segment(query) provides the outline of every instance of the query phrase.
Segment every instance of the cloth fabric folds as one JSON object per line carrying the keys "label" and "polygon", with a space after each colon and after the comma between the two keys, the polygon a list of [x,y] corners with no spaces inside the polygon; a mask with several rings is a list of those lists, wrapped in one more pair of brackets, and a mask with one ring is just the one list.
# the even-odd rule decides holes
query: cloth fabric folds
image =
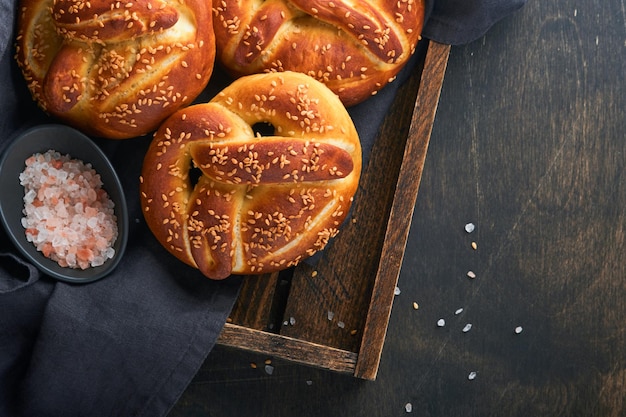
{"label": "cloth fabric folds", "polygon": [[483,36],[495,23],[519,9],[525,4],[527,0],[429,0],[429,11],[426,24],[422,33],[424,37],[444,44],[457,45],[469,43]]}
{"label": "cloth fabric folds", "polygon": [[[0,228],[0,416],[161,416],[167,413],[191,380],[214,345],[238,294],[242,278],[234,277],[219,282],[207,280],[197,271],[173,259],[154,239],[144,223],[139,204],[137,179],[149,137],[124,141],[97,141],[111,160],[123,182],[130,212],[130,238],[124,259],[113,273],[104,279],[85,285],[74,285],[53,281],[20,257],[4,231]],[[0,11],[6,22],[0,30],[0,154],[6,148],[15,134],[33,125],[51,122],[33,103],[13,59],[13,32],[17,0],[0,0]],[[423,33],[425,37],[442,43],[459,44],[472,41],[483,35],[494,23],[523,5],[525,0],[429,0],[427,20]],[[371,143],[405,75],[411,71],[410,63],[397,80],[367,102],[349,109],[364,143]]]}

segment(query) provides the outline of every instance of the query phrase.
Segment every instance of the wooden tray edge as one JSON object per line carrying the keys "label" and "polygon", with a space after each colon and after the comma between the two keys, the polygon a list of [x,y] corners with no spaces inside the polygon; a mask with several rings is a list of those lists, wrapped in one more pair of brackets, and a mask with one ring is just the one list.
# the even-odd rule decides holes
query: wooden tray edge
{"label": "wooden tray edge", "polygon": [[[362,343],[359,353],[354,376],[360,378],[372,380],[376,378],[392,307],[394,295],[401,267],[421,178],[422,170],[425,159],[448,60],[450,46],[430,41],[426,55],[426,59],[420,82],[419,90],[412,116],[407,142],[386,231],[383,249],[380,257],[378,271],[372,292],[372,296],[362,337],[362,341],[372,341],[372,343]],[[417,173],[413,167],[420,167]]]}
{"label": "wooden tray edge", "polygon": [[218,344],[268,355],[293,362],[344,373],[353,373],[357,362],[357,357],[356,353],[317,344],[276,334],[248,328],[227,322],[219,337]]}

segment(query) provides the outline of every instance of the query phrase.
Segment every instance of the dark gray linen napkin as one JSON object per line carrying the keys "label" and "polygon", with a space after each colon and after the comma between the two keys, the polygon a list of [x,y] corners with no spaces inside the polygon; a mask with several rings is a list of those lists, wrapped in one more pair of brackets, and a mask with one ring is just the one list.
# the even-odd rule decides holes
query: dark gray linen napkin
{"label": "dark gray linen napkin", "polygon": [[[148,147],[149,137],[124,141],[96,140],[111,160],[123,182],[128,202],[131,233],[125,257],[115,271],[104,279],[85,285],[73,285],[57,282],[42,274],[20,257],[4,231],[0,228],[0,417],[39,416],[161,416],[166,414],[187,386],[214,345],[238,294],[242,278],[233,277],[221,282],[211,281],[171,257],[155,240],[145,225],[140,211],[137,180],[144,151]],[[52,122],[33,103],[13,59],[13,31],[16,0],[0,0],[0,12],[6,24],[0,27],[0,154],[16,133],[35,124]],[[424,37],[444,43],[455,44],[470,42],[481,36],[496,22],[523,5],[524,0],[434,0],[429,2],[427,23],[423,32]],[[362,138],[365,162],[379,126],[403,81],[413,68],[413,59],[394,82],[366,102],[348,109]],[[217,79],[201,100],[206,99],[222,87]]]}
{"label": "dark gray linen napkin", "polygon": [[497,22],[519,9],[525,4],[527,0],[430,0],[427,22],[422,33],[423,37],[445,44],[454,45],[466,44],[481,37]]}

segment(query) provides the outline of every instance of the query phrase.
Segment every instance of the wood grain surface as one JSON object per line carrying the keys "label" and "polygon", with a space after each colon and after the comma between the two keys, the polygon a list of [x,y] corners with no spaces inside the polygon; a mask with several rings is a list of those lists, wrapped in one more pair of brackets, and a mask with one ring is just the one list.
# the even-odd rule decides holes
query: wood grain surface
{"label": "wood grain surface", "polygon": [[[519,12],[497,24],[484,37],[468,45],[452,47],[398,284],[401,291],[395,298],[377,381],[364,381],[345,375],[221,346],[216,347],[169,417],[214,416],[491,416],[626,416],[626,95],[626,9],[623,0],[590,1],[556,0],[550,2],[530,1]],[[470,221],[477,227],[471,234],[463,229]]]}

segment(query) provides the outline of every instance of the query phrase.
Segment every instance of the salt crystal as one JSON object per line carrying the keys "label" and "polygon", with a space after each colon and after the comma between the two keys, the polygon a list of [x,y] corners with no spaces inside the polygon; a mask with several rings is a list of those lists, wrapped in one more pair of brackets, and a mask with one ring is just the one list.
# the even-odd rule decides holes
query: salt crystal
{"label": "salt crystal", "polygon": [[516,334],[520,334],[523,330],[522,326],[519,326],[515,328],[515,332]]}
{"label": "salt crystal", "polygon": [[440,327],[444,327],[445,325],[445,320],[442,318],[437,321],[437,326]]}
{"label": "salt crystal", "polygon": [[296,320],[294,317],[290,317],[289,322],[289,324],[293,326],[294,324],[295,326]]}
{"label": "salt crystal", "polygon": [[[91,266],[99,266],[115,254],[112,246],[117,237],[117,226],[113,203],[106,192],[101,192],[102,180],[90,165],[51,150],[42,154],[34,154],[26,160],[26,167],[19,177],[20,183],[24,188],[24,216],[20,222],[26,230],[26,237],[40,251],[46,250],[46,256],[63,266],[84,269]],[[80,248],[94,254],[87,259],[79,260],[70,249]],[[85,217],[86,212],[92,213]]]}
{"label": "salt crystal", "polygon": [[475,226],[474,224],[470,222],[465,225],[465,230],[467,233],[471,233],[475,230]]}
{"label": "salt crystal", "polygon": [[334,312],[330,311],[327,312],[327,317],[329,321],[332,321],[334,317]]}
{"label": "salt crystal", "polygon": [[34,190],[30,189],[25,195],[24,198],[24,202],[27,204],[31,204],[34,200],[37,194]]}
{"label": "salt crystal", "polygon": [[337,324],[339,328],[343,328],[341,329],[345,328],[345,323],[343,321],[339,321]]}
{"label": "salt crystal", "polygon": [[396,295],[396,296],[401,294],[401,291],[399,287],[397,285],[394,290],[394,295]]}
{"label": "salt crystal", "polygon": [[460,308],[455,311],[455,315],[457,315],[461,314],[464,310],[463,308]]}
{"label": "salt crystal", "polygon": [[472,326],[472,324],[471,323],[467,323],[462,330],[465,333],[469,332],[471,330]]}
{"label": "salt crystal", "polygon": [[477,374],[475,371],[473,371],[469,373],[468,378],[470,380],[474,380],[476,378]]}
{"label": "salt crystal", "polygon": [[92,229],[94,229],[97,227],[98,223],[98,219],[95,217],[91,217],[87,222],[87,226]]}
{"label": "salt crystal", "polygon": [[411,413],[412,411],[412,404],[410,403],[406,403],[405,406],[405,410],[407,413]]}
{"label": "salt crystal", "polygon": [[467,274],[468,277],[472,279],[476,278],[476,274],[472,271],[468,271]]}
{"label": "salt crystal", "polygon": [[269,375],[272,375],[274,371],[274,367],[273,366],[268,364],[269,365],[265,365],[264,370],[265,368],[265,372]]}

